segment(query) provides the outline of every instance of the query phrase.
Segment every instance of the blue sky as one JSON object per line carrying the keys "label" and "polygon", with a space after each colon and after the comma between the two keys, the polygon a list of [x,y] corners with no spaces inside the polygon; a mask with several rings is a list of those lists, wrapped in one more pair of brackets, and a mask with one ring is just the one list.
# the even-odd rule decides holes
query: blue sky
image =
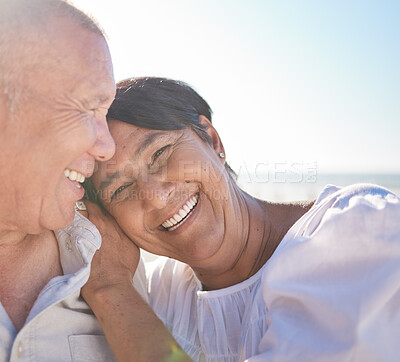
{"label": "blue sky", "polygon": [[238,171],[244,164],[251,173],[260,163],[266,165],[315,162],[318,172],[337,172],[400,173],[400,1],[377,0],[373,1],[332,0],[304,1],[270,0],[149,0],[145,1],[103,0],[72,0],[76,5],[93,14],[104,28],[108,36],[117,80],[132,76],[156,75],[188,81],[209,103],[214,111],[213,121],[225,145],[228,160]]}

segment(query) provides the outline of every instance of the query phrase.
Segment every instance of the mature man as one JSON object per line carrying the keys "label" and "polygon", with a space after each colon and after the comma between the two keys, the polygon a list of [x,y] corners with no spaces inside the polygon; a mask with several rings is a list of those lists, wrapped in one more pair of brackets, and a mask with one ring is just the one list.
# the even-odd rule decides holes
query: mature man
{"label": "mature man", "polygon": [[[96,318],[80,297],[80,289],[88,278],[93,254],[101,244],[97,230],[82,217],[74,213],[74,203],[83,196],[82,181],[92,174],[95,160],[107,160],[113,155],[115,146],[107,127],[105,116],[115,94],[115,88],[111,59],[103,33],[91,19],[75,8],[60,0],[0,0],[0,174],[2,181],[0,192],[0,361],[11,360],[61,361],[80,360],[109,360],[114,358]],[[51,230],[67,227],[75,218],[74,225],[55,233]]]}
{"label": "mature man", "polygon": [[[0,0],[0,176],[2,180],[0,197],[0,361],[28,360],[43,361],[108,361],[117,359],[127,361],[144,361],[188,359],[161,322],[130,283],[139,260],[139,251],[128,238],[113,238],[112,230],[108,230],[109,239],[101,253],[96,255],[91,277],[82,292],[99,318],[113,351],[108,344],[100,325],[90,308],[80,296],[81,289],[89,278],[92,259],[101,242],[100,234],[94,225],[74,210],[74,204],[85,194],[80,184],[92,174],[96,160],[101,161],[110,159],[114,153],[115,145],[109,133],[105,115],[115,96],[115,86],[110,55],[103,33],[92,19],[62,0]],[[100,272],[104,254],[108,261],[123,254],[126,263],[104,276]],[[118,283],[120,276],[129,283]]]}

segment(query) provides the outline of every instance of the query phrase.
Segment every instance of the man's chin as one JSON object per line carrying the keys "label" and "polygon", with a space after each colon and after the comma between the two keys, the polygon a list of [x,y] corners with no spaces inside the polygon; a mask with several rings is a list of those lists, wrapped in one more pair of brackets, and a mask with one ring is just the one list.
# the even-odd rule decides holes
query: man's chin
{"label": "man's chin", "polygon": [[73,222],[75,215],[75,208],[73,207],[69,207],[67,208],[63,208],[59,213],[55,212],[51,215],[43,215],[41,224],[44,229],[53,230],[63,229],[64,228],[68,226]]}

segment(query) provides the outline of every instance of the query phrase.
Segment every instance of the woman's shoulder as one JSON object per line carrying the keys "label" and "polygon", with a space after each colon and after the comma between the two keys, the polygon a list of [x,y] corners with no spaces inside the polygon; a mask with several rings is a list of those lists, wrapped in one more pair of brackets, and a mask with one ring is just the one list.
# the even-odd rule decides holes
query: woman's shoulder
{"label": "woman's shoulder", "polygon": [[[325,213],[322,221],[328,222],[333,219],[344,221],[346,220],[345,224],[356,231],[358,226],[366,229],[373,233],[376,233],[372,230],[373,226],[388,229],[395,227],[399,230],[400,225],[399,221],[400,213],[400,198],[387,189],[377,185],[369,184],[355,184],[339,189],[330,195],[330,206]],[[389,221],[395,221],[394,224]]]}
{"label": "woman's shoulder", "polygon": [[369,184],[355,184],[344,187],[339,187],[332,185],[327,185],[318,196],[313,206],[295,225],[287,237],[302,236],[309,236],[324,226],[330,225],[338,231],[346,226],[353,232],[365,230],[369,230],[374,226],[390,227],[390,220],[396,221],[394,226],[398,226],[398,221],[400,210],[400,198],[389,190],[377,185]]}
{"label": "woman's shoulder", "polygon": [[369,200],[375,199],[377,200],[381,198],[391,202],[395,202],[396,198],[398,203],[399,198],[389,190],[381,186],[373,184],[363,183],[359,183],[343,187],[339,187],[334,185],[326,185],[322,191],[318,196],[315,203],[315,206],[325,202],[334,200],[336,202],[332,206],[336,208],[345,208],[351,205],[351,200],[362,200],[360,199]]}
{"label": "woman's shoulder", "polygon": [[357,184],[341,188],[329,184],[321,193],[313,206],[287,233],[270,260],[270,265],[276,262],[280,264],[283,256],[297,258],[301,255],[306,259],[318,262],[325,258],[329,259],[333,262],[340,260],[350,264],[356,259],[372,259],[372,249],[375,257],[384,254],[390,249],[400,253],[400,200],[394,193],[378,185],[366,184]]}

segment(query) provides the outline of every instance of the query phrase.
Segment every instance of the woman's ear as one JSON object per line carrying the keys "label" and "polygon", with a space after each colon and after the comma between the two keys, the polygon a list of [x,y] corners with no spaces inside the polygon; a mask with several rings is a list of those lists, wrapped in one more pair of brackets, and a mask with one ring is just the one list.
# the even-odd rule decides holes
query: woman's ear
{"label": "woman's ear", "polygon": [[199,115],[199,123],[202,124],[205,128],[206,133],[210,136],[212,142],[212,146],[218,156],[221,160],[224,165],[225,163],[225,151],[221,140],[216,130],[213,126],[209,119],[205,116],[203,115]]}

